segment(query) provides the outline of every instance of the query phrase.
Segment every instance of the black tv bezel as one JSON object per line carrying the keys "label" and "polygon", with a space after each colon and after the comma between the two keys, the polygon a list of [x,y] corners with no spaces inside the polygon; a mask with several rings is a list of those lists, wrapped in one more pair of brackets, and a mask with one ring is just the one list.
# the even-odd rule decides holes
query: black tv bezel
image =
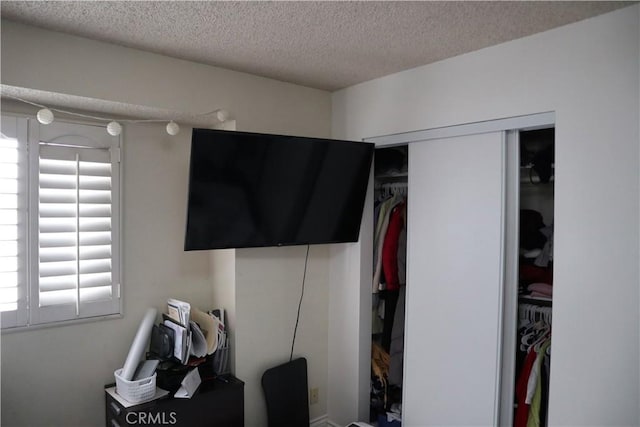
{"label": "black tv bezel", "polygon": [[[192,133],[189,168],[187,205],[185,227],[184,251],[254,248],[281,247],[325,244],[348,243],[358,242],[359,238],[362,220],[371,171],[375,149],[375,144],[367,142],[293,135],[263,133],[240,131],[234,131],[211,129],[193,128]],[[305,241],[297,241],[268,242],[264,244],[220,245],[206,245],[206,247],[199,245],[189,245],[188,237],[189,235],[189,211],[191,207],[191,190],[193,178],[193,141],[197,133],[205,133],[210,134],[213,138],[216,135],[231,135],[241,137],[247,136],[249,137],[282,138],[288,140],[294,139],[304,143],[304,141],[346,144],[357,144],[368,147],[369,151],[368,155],[368,159],[364,159],[369,165],[366,176],[361,176],[363,182],[363,190],[359,193],[358,210],[360,213],[360,218],[357,229],[353,236],[337,239],[320,239]]]}

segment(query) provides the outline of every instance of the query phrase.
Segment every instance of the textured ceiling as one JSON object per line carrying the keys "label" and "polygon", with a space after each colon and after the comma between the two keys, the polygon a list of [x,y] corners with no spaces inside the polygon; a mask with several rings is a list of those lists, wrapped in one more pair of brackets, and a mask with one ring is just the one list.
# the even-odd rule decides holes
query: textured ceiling
{"label": "textured ceiling", "polygon": [[331,91],[372,79],[557,27],[629,5],[635,2],[585,1],[571,2],[560,1],[436,2],[319,2],[153,1],[4,1],[0,2],[1,18],[53,30],[262,76]]}

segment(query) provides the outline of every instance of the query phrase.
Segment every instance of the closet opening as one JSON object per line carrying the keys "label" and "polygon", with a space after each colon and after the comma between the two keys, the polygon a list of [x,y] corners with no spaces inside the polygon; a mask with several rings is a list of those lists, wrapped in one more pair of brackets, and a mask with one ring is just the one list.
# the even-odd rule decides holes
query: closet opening
{"label": "closet opening", "polygon": [[408,145],[401,145],[376,149],[374,161],[374,231],[372,285],[372,312],[370,414],[370,423],[380,426],[400,426],[401,414],[404,346],[405,296],[406,283],[407,201],[408,166]]}
{"label": "closet opening", "polygon": [[515,346],[515,365],[513,427],[540,426],[547,426],[549,386],[549,377],[551,369],[551,340],[552,320],[551,315],[553,295],[553,242],[554,220],[555,144],[555,128],[519,131],[520,175],[519,200],[518,307]]}

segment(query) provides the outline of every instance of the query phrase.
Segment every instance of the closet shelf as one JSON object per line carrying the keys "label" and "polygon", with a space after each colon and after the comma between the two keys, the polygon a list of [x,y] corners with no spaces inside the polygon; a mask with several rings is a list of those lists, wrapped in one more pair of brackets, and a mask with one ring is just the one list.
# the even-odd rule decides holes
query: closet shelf
{"label": "closet shelf", "polygon": [[[520,165],[520,169],[531,169],[535,166],[531,163],[530,163],[526,165]],[[555,169],[555,163],[551,164],[551,168],[554,169]]]}
{"label": "closet shelf", "polygon": [[397,172],[399,173],[394,173],[378,175],[375,176],[375,180],[381,182],[398,182],[407,181],[408,177],[408,172]]}
{"label": "closet shelf", "polygon": [[539,178],[536,176],[532,179],[527,176],[521,176],[520,179],[520,184],[525,185],[533,185],[535,186],[548,184],[552,184],[556,181],[555,180],[554,176],[551,176],[550,181],[546,183],[540,182]]}
{"label": "closet shelf", "polygon": [[523,295],[522,295],[518,297],[519,304],[520,303],[525,303],[543,306],[551,307],[552,305],[552,299],[550,298],[534,297]]}

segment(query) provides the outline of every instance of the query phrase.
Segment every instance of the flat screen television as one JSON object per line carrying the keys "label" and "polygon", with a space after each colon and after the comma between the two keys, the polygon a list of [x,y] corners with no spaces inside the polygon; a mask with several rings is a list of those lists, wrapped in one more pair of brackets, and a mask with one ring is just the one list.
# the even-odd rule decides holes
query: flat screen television
{"label": "flat screen television", "polygon": [[185,250],[197,250],[354,242],[358,240],[360,226],[374,149],[373,144],[359,142],[194,128],[192,134],[185,246]]}

